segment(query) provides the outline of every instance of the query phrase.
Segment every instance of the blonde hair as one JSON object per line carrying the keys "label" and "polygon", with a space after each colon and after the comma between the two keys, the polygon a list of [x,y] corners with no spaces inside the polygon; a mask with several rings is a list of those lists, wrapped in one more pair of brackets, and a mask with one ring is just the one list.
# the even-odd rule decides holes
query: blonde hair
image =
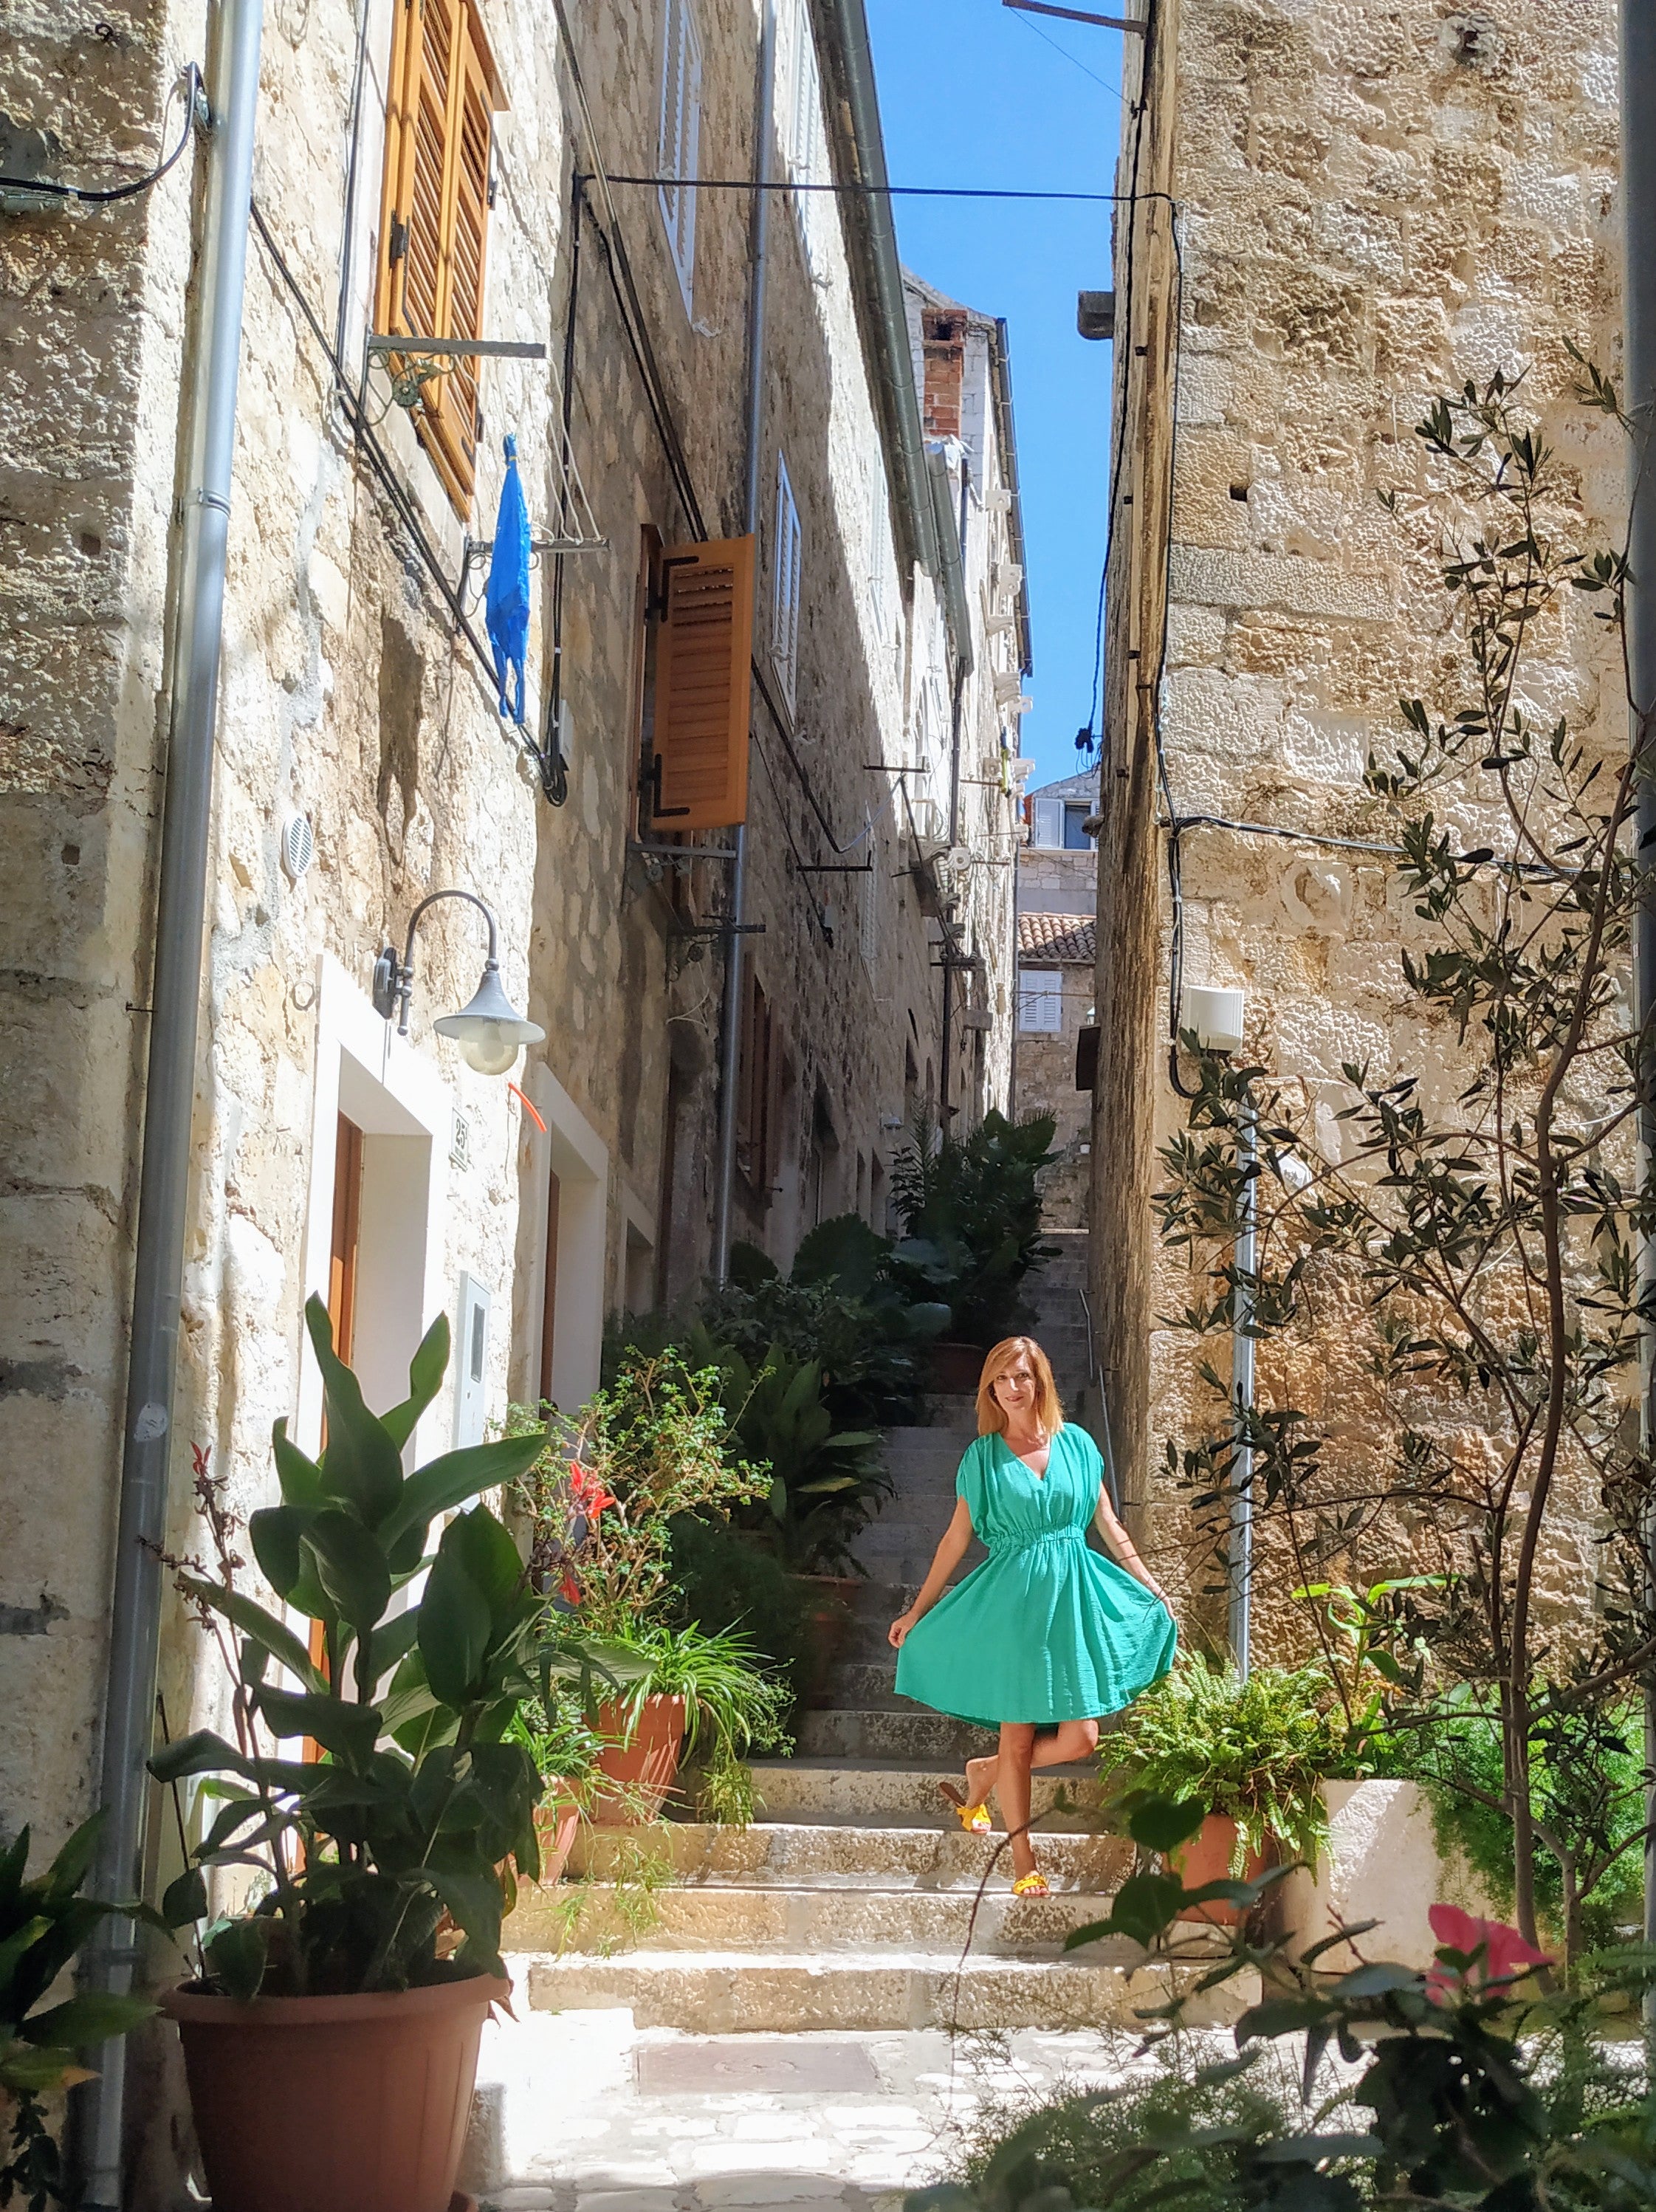
{"label": "blonde hair", "polygon": [[1034,1414],[1039,1425],[1049,1438],[1064,1425],[1063,1413],[1050,1362],[1040,1345],[1031,1337],[1018,1335],[1001,1340],[986,1356],[976,1395],[977,1425],[980,1436],[1005,1432],[1008,1418],[994,1395],[993,1385],[1021,1358],[1026,1358],[1034,1375],[1035,1385]]}

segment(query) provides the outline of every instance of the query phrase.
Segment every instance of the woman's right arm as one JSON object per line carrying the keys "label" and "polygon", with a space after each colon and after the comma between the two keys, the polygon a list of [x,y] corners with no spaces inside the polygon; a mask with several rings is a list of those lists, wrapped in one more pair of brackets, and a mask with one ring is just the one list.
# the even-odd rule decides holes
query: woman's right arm
{"label": "woman's right arm", "polygon": [[937,1603],[973,1539],[973,1528],[968,1504],[963,1498],[957,1500],[954,1514],[938,1545],[925,1580],[910,1608],[890,1625],[888,1640],[899,1650],[913,1626]]}

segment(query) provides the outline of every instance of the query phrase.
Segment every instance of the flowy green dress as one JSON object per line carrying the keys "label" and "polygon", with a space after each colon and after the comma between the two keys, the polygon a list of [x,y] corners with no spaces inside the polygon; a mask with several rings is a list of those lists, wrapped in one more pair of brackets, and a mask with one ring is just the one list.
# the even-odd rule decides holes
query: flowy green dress
{"label": "flowy green dress", "polygon": [[1135,1577],[1088,1546],[1085,1536],[1097,1509],[1104,1469],[1097,1446],[1083,1429],[1064,1424],[1053,1436],[1046,1473],[1037,1476],[996,1433],[980,1437],[961,1459],[955,1488],[990,1555],[916,1623],[900,1650],[895,1684],[899,1694],[954,1717],[986,1727],[1101,1717],[1128,1705],[1172,1668],[1177,1630],[1168,1607]]}

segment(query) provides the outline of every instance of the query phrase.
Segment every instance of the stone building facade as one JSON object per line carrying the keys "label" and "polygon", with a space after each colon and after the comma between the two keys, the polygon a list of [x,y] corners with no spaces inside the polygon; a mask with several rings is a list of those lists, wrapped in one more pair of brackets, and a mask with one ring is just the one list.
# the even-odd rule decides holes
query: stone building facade
{"label": "stone building facade", "polygon": [[1056,1123],[1054,1147],[1059,1156],[1042,1175],[1043,1223],[1048,1231],[1079,1231],[1087,1228],[1090,1186],[1091,1115],[1089,1093],[1078,1088],[1077,1053],[1083,1030],[1091,1026],[1094,1009],[1097,861],[1093,830],[1099,794],[1096,774],[1083,773],[1034,789],[1025,799],[1028,842],[1019,853],[1016,870],[1018,1011],[1015,1044],[1015,1105],[1019,1115],[1051,1114]]}
{"label": "stone building facade", "polygon": [[[986,518],[959,561],[958,453],[928,454],[888,206],[818,191],[697,191],[696,179],[802,185],[883,173],[860,0],[278,0],[265,13],[243,329],[167,1540],[189,1547],[191,1447],[208,1453],[243,1511],[265,1495],[272,1420],[316,1444],[321,1410],[300,1309],[321,1295],[376,1401],[392,1398],[421,1327],[442,1310],[478,1352],[476,1386],[451,1383],[422,1425],[422,1452],[473,1437],[512,1400],[579,1404],[597,1382],[604,1316],[692,1291],[717,1246],[721,1101],[735,1125],[728,1231],[786,1259],[813,1220],[850,1208],[883,1223],[889,1164],[918,1105],[942,1083],[948,982],[959,1107],[1004,1099],[1011,1051],[1010,866],[1020,690],[996,673],[1028,657],[1008,390],[978,440],[964,510]],[[109,206],[9,195],[0,211],[4,430],[0,519],[9,649],[1,674],[6,1290],[0,1305],[0,1678],[10,1720],[0,1748],[0,1827],[59,1835],[96,1793],[161,817],[179,609],[179,398],[197,336],[201,144],[185,131],[179,160],[150,186]],[[91,9],[25,14],[0,49],[8,172],[76,183],[137,180],[179,137],[219,14],[194,1]],[[688,833],[658,803],[658,666],[677,563],[751,536],[754,629],[725,773],[746,781],[746,807]],[[488,902],[508,995],[547,1035],[506,1078],[477,1074],[432,1024],[471,996],[486,946],[475,905],[446,900],[419,923],[409,1036],[374,1011],[369,979],[422,898],[453,889]],[[481,606],[512,436],[534,543],[524,720],[501,714]],[[169,1728],[215,1716],[191,1630],[169,1615],[160,1681]],[[925,808],[949,751],[945,702],[966,667],[968,767],[949,840]],[[409,368],[434,311],[452,337],[521,349]],[[446,198],[428,298],[419,194],[434,179]],[[434,24],[454,40],[447,113],[428,109]],[[743,935],[731,934],[737,811],[745,812]],[[430,123],[447,150],[422,185],[419,131]],[[737,1024],[736,1084],[720,1084],[721,1039]],[[974,964],[940,976],[937,945],[954,941]]]}
{"label": "stone building facade", "polygon": [[[1168,1074],[1175,922],[1181,926],[1183,981],[1246,989],[1248,1051],[1277,1073],[1337,1158],[1341,1063],[1421,1067],[1452,1097],[1456,1048],[1408,1002],[1399,963],[1418,927],[1382,860],[1347,846],[1388,835],[1362,782],[1369,750],[1385,752],[1401,694],[1442,705],[1458,649],[1441,585],[1430,466],[1414,430],[1432,396],[1501,368],[1526,371],[1526,399],[1569,466],[1584,541],[1617,544],[1626,501],[1620,436],[1576,405],[1569,343],[1614,370],[1619,335],[1616,11],[1606,3],[1458,12],[1420,0],[1356,10],[1331,0],[1158,0],[1150,38],[1129,37],[1119,191],[1138,196],[1118,214],[1115,251],[1115,435],[1099,873],[1099,1066],[1093,1129],[1093,1294],[1126,1497],[1175,1559],[1178,1516],[1160,1510],[1162,1450],[1211,1426],[1213,1401],[1195,1372],[1203,1346],[1157,1319],[1183,1310],[1192,1285],[1156,1244],[1151,1208],[1160,1148],[1184,1121]],[[1626,743],[1620,681],[1585,613],[1572,610],[1549,641],[1537,703],[1613,751]],[[1321,1374],[1295,1377],[1315,1416],[1361,1401],[1351,1335],[1334,1333]],[[1593,1579],[1586,1525],[1555,1579]],[[1170,896],[1169,825],[1174,826],[1180,915]]]}

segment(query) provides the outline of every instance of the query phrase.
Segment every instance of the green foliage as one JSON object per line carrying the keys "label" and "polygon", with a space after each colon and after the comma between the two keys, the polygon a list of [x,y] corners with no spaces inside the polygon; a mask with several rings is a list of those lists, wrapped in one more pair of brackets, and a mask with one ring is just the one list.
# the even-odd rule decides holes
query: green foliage
{"label": "green foliage", "polygon": [[1327,1842],[1327,1814],[1319,1784],[1325,1777],[1344,1771],[1350,1753],[1348,1726],[1321,1669],[1255,1667],[1245,1684],[1194,1655],[1186,1655],[1166,1679],[1143,1695],[1100,1740],[1101,1770],[1128,1802],[1145,1793],[1198,1805],[1204,1812],[1233,1819],[1238,1829],[1234,1871],[1270,1845],[1313,1864]]}
{"label": "green foliage", "polygon": [[[326,1310],[313,1297],[306,1320],[325,1384],[328,1444],[318,1461],[300,1452],[278,1421],[273,1439],[282,1502],[252,1515],[248,1530],[255,1556],[281,1602],[309,1616],[322,1655],[237,1586],[230,1523],[209,1491],[209,1519],[219,1555],[216,1579],[181,1569],[179,1586],[220,1639],[232,1680],[235,1741],[203,1729],[168,1746],[149,1763],[161,1781],[208,1777],[203,1796],[219,1808],[165,1908],[175,1925],[204,1917],[204,1869],[234,1865],[265,1876],[270,1889],[251,1915],[214,1921],[203,1936],[208,1986],[236,1996],[394,1990],[456,1976],[498,1973],[505,1863],[533,1875],[539,1867],[532,1821],[541,1778],[513,1725],[521,1700],[534,1692],[543,1607],[510,1535],[477,1495],[521,1477],[541,1449],[537,1437],[513,1437],[445,1455],[404,1476],[400,1450],[438,1389],[449,1356],[447,1322],[435,1322],[410,1363],[409,1399],[381,1417],[368,1412],[355,1375],[336,1357]],[[555,1650],[538,1660],[543,1681],[579,1663]],[[439,1957],[439,1932],[446,1915],[461,1936],[456,1957]],[[307,1737],[321,1749],[314,1762],[280,1754],[280,1747]],[[423,1569],[422,1594],[391,1607]],[[448,1514],[434,1554],[427,1550],[432,1523]]]}
{"label": "green foliage", "polygon": [[39,2099],[88,2076],[77,2062],[77,2051],[124,2035],[155,2011],[153,2003],[132,1996],[90,1992],[48,2004],[48,1993],[106,1917],[135,1911],[81,1895],[103,1818],[100,1813],[71,1834],[44,1871],[28,1875],[31,1832],[26,1826],[0,1856],[0,2123],[9,2126],[9,2143],[0,2145],[0,2208],[21,2195],[27,2212],[43,2212],[48,2200],[65,2196],[58,2148]]}
{"label": "green foliage", "polygon": [[1039,1170],[1053,1157],[1054,1117],[1031,1115],[1013,1122],[992,1109],[963,1139],[945,1132],[939,1139],[923,1120],[893,1166],[892,1191],[905,1233],[889,1257],[889,1278],[916,1302],[935,1299],[949,1306],[951,1338],[986,1347],[1024,1326],[1030,1317],[1017,1292],[1030,1267],[1050,1253],[1041,1243]]}
{"label": "green foliage", "polygon": [[779,1344],[770,1346],[755,1368],[730,1347],[717,1346],[700,1323],[692,1333],[688,1356],[720,1372],[723,1399],[735,1440],[753,1462],[768,1466],[771,1480],[764,1499],[738,1510],[743,1526],[761,1530],[795,1572],[854,1571],[851,1545],[891,1486],[880,1468],[878,1431],[840,1426],[824,1398],[822,1366],[817,1358],[793,1355]]}
{"label": "green foliage", "polygon": [[[1501,1716],[1499,1798],[1510,1825],[1513,1911],[1527,1936],[1536,1936],[1538,1843],[1552,1862],[1570,1958],[1586,1933],[1584,1876],[1606,1863],[1596,1846],[1581,1859],[1547,1817],[1531,1765],[1541,1744],[1566,1801],[1579,1808],[1592,1793],[1590,1749],[1649,1668],[1656,1616],[1645,1553],[1656,1469],[1628,1413],[1656,1305],[1642,1255],[1656,1212],[1656,1160],[1639,1158],[1635,1136],[1656,1071],[1650,1040],[1629,1026],[1632,932],[1651,890],[1652,855],[1635,849],[1637,793],[1652,772],[1656,721],[1641,702],[1630,748],[1529,704],[1565,623],[1598,622],[1620,659],[1627,571],[1623,555],[1582,546],[1579,485],[1525,414],[1516,380],[1501,374],[1434,400],[1419,429],[1432,488],[1409,506],[1407,560],[1438,559],[1458,653],[1435,671],[1436,700],[1404,697],[1394,750],[1368,763],[1375,841],[1396,848],[1388,900],[1418,923],[1401,962],[1398,1035],[1421,1038],[1416,1065],[1345,1065],[1338,1146],[1320,1133],[1302,1080],[1198,1054],[1186,1127],[1163,1152],[1168,1181],[1156,1200],[1163,1235],[1204,1279],[1181,1317],[1196,1335],[1233,1332],[1245,1291],[1262,1356],[1259,1403],[1241,1408],[1210,1365],[1216,1417],[1208,1436],[1167,1449],[1222,1567],[1230,1486],[1246,1447],[1259,1543],[1290,1545],[1300,1571],[1349,1573],[1350,1560],[1395,1560],[1401,1521],[1425,1577],[1389,1605],[1402,1679],[1385,1693],[1389,1718],[1416,1725],[1422,1697],[1450,1718],[1465,1706]],[[1562,1621],[1541,1589],[1591,1502],[1598,1522],[1578,1604]],[[1273,1376],[1323,1375],[1329,1330],[1345,1332],[1341,1383],[1313,1413],[1292,1403]],[[1257,1256],[1245,1280],[1234,1261],[1238,1196],[1250,1179],[1258,1208]],[[1628,426],[1606,378],[1594,371],[1581,398]]]}
{"label": "green foliage", "polygon": [[[1429,1976],[1381,1960],[1331,1973],[1319,1960],[1346,1938],[1335,1936],[1295,1961],[1239,1929],[1216,1966],[1207,1940],[1180,1996],[1149,2015],[1139,2056],[1154,2057],[1156,2071],[1106,2091],[985,2118],[955,2181],[909,2196],[905,2212],[1073,2212],[1076,2206],[1262,2212],[1631,2212],[1656,2200],[1656,2103],[1641,2045],[1620,2040],[1656,1970],[1656,1955],[1630,1951],[1603,1961],[1574,1995],[1522,1997],[1520,1978],[1534,1956],[1509,1929],[1453,1915],[1451,1931],[1469,1948],[1441,1948]],[[1236,2059],[1215,2064],[1188,2037],[1186,2007],[1240,1977],[1263,1985],[1235,2024]],[[1176,1960],[1179,1913],[1199,1894],[1162,1875],[1161,1914],[1149,1940]],[[1176,1830],[1180,1808],[1141,1806],[1139,1817]],[[1110,1927],[1074,1933],[1065,1948],[1081,1948]],[[1345,2071],[1331,2083],[1325,2064],[1337,2049]]]}
{"label": "green foliage", "polygon": [[593,1395],[578,1422],[512,1407],[507,1426],[538,1444],[511,1491],[512,1502],[529,1524],[531,1570],[537,1584],[579,1609],[584,1626],[598,1638],[630,1632],[670,1612],[675,1598],[670,1574],[673,1524],[682,1515],[700,1511],[720,1513],[769,1493],[770,1470],[741,1460],[724,1398],[725,1379],[715,1365],[691,1366],[675,1346],[658,1352],[623,1352],[612,1382]]}
{"label": "green foliage", "polygon": [[682,1516],[672,1528],[671,1579],[677,1595],[671,1626],[696,1626],[710,1635],[737,1629],[747,1637],[761,1660],[785,1677],[797,1699],[813,1653],[805,1589],[771,1550],[721,1521],[697,1515]]}
{"label": "green foliage", "polygon": [[[1556,1948],[1573,1953],[1605,1949],[1641,1917],[1643,1894],[1644,1772],[1641,1711],[1628,1704],[1620,1708],[1548,1716],[1531,1744],[1530,1781],[1537,1838],[1533,1851],[1536,1904],[1542,1926]],[[1398,1729],[1376,1743],[1376,1771],[1419,1781],[1426,1790],[1439,1850],[1463,1856],[1495,1904],[1508,1911],[1513,1905],[1513,1823],[1503,1807],[1504,1759],[1498,1717],[1473,1708],[1464,1698],[1435,1711],[1429,1725]],[[1578,1929],[1568,1930],[1560,1857],[1539,1839],[1549,1835],[1568,1853],[1576,1873]]]}
{"label": "green foliage", "polygon": [[753,1752],[792,1750],[786,1723],[794,1701],[792,1686],[784,1675],[767,1666],[751,1638],[732,1630],[710,1635],[694,1625],[675,1627],[650,1623],[616,1637],[616,1644],[637,1670],[621,1704],[628,1731],[635,1725],[646,1698],[653,1696],[682,1697],[686,1701],[685,1758],[701,1767],[704,1809],[712,1819],[744,1826],[752,1818],[753,1799],[744,1762]]}

